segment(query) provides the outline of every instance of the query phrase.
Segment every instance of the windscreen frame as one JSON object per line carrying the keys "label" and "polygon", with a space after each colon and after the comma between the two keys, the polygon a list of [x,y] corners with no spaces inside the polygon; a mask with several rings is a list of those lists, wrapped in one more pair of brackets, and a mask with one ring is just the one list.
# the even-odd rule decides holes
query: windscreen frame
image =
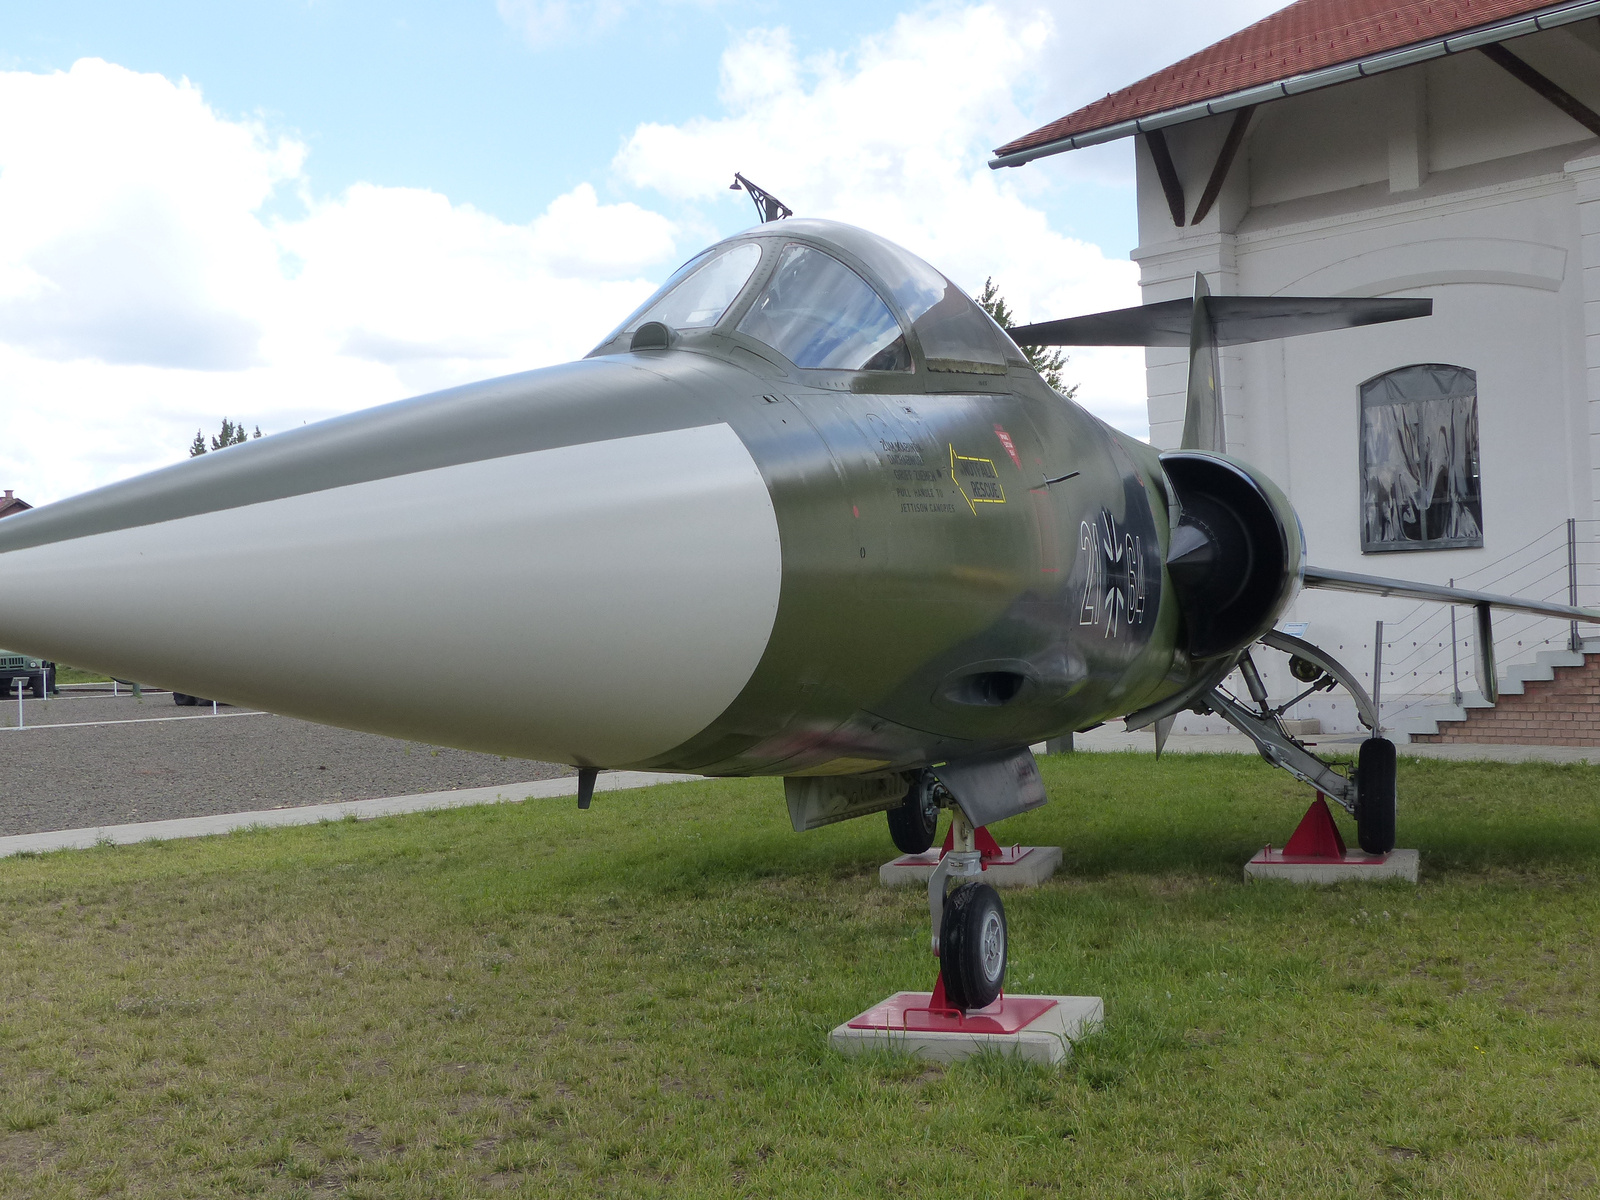
{"label": "windscreen frame", "polygon": [[724,240],[706,248],[683,263],[648,297],[631,311],[608,336],[596,345],[585,357],[594,357],[605,353],[618,342],[623,343],[625,349],[627,336],[644,322],[642,318],[654,307],[691,279],[699,271],[689,269],[704,260],[704,266],[710,266],[713,260],[737,252],[742,246],[751,245],[758,249],[758,256],[748,275],[715,321],[708,324],[673,328],[681,334],[697,335],[723,328],[730,314],[743,311],[748,305],[753,287],[763,287],[771,267],[771,250],[764,239],[737,237]]}
{"label": "windscreen frame", "polygon": [[[786,236],[783,231],[776,231],[767,238],[769,259],[764,263],[759,283],[731,307],[718,327],[720,332],[780,357],[795,370],[819,377],[870,377],[876,379],[905,379],[917,376],[924,368],[919,359],[917,346],[904,312],[886,291],[875,273],[858,260],[825,239],[805,236]],[[855,276],[887,311],[899,332],[898,337],[904,344],[909,366],[902,369],[851,368],[827,366],[802,366],[790,359],[784,351],[740,327],[754,307],[767,292],[791,246],[820,253]]]}

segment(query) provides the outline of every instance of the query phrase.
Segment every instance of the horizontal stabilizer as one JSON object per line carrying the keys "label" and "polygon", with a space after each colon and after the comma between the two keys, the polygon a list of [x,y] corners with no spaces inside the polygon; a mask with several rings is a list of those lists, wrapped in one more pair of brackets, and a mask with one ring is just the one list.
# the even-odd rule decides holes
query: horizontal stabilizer
{"label": "horizontal stabilizer", "polygon": [[[1207,300],[1217,345],[1227,346],[1427,316],[1431,315],[1433,301],[1425,298],[1264,297],[1212,295]],[[1082,346],[1190,346],[1194,298],[1181,299],[1011,328],[1006,331],[1018,345]]]}
{"label": "horizontal stabilizer", "polygon": [[1303,577],[1307,587],[1469,606],[1482,606],[1526,613],[1538,616],[1600,624],[1600,611],[1541,601],[1475,591],[1440,585],[1419,583],[1332,570],[1308,567]]}

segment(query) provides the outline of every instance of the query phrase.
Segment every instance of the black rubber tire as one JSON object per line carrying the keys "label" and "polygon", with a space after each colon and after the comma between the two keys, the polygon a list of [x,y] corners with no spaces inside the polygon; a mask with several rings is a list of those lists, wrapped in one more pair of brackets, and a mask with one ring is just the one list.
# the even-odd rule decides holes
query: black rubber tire
{"label": "black rubber tire", "polygon": [[46,698],[46,689],[45,678],[43,674],[39,674],[31,677],[30,682],[30,689],[32,696],[36,699],[42,699]]}
{"label": "black rubber tire", "polygon": [[904,854],[921,854],[930,849],[937,834],[939,811],[930,782],[919,778],[912,783],[900,805],[886,811],[890,834],[895,846]]}
{"label": "black rubber tire", "polygon": [[1007,935],[1004,911],[998,893],[988,884],[973,882],[961,885],[946,897],[940,934],[940,970],[948,1002],[963,1011],[985,1008],[1000,996],[1004,983],[1007,959]]}
{"label": "black rubber tire", "polygon": [[197,702],[197,698],[188,694],[173,692],[173,700],[175,705],[180,706],[194,706]]}
{"label": "black rubber tire", "polygon": [[1369,854],[1384,854],[1394,849],[1396,841],[1397,809],[1397,770],[1395,745],[1389,740],[1378,736],[1364,740],[1360,748],[1356,775],[1357,789],[1356,820],[1358,841],[1362,849]]}

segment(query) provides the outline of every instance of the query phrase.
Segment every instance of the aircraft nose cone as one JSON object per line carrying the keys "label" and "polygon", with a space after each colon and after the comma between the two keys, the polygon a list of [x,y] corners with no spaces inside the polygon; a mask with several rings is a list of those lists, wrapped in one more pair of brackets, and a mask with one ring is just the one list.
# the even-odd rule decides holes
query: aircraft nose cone
{"label": "aircraft nose cone", "polygon": [[709,423],[488,457],[7,550],[0,539],[0,644],[129,678],[346,727],[513,755],[599,765],[627,765],[661,753],[699,732],[730,704],[756,668],[775,618],[781,572],[778,528],[770,496],[752,457],[728,424]]}

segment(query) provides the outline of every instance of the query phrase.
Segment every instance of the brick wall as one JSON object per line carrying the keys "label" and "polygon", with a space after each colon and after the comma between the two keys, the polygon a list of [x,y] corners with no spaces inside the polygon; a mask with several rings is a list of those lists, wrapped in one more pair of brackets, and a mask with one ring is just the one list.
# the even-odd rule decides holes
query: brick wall
{"label": "brick wall", "polygon": [[1582,667],[1557,667],[1554,680],[1526,682],[1522,695],[1502,695],[1495,708],[1469,710],[1465,721],[1440,721],[1438,735],[1413,735],[1411,740],[1420,743],[1459,743],[1600,746],[1600,654],[1588,654]]}

